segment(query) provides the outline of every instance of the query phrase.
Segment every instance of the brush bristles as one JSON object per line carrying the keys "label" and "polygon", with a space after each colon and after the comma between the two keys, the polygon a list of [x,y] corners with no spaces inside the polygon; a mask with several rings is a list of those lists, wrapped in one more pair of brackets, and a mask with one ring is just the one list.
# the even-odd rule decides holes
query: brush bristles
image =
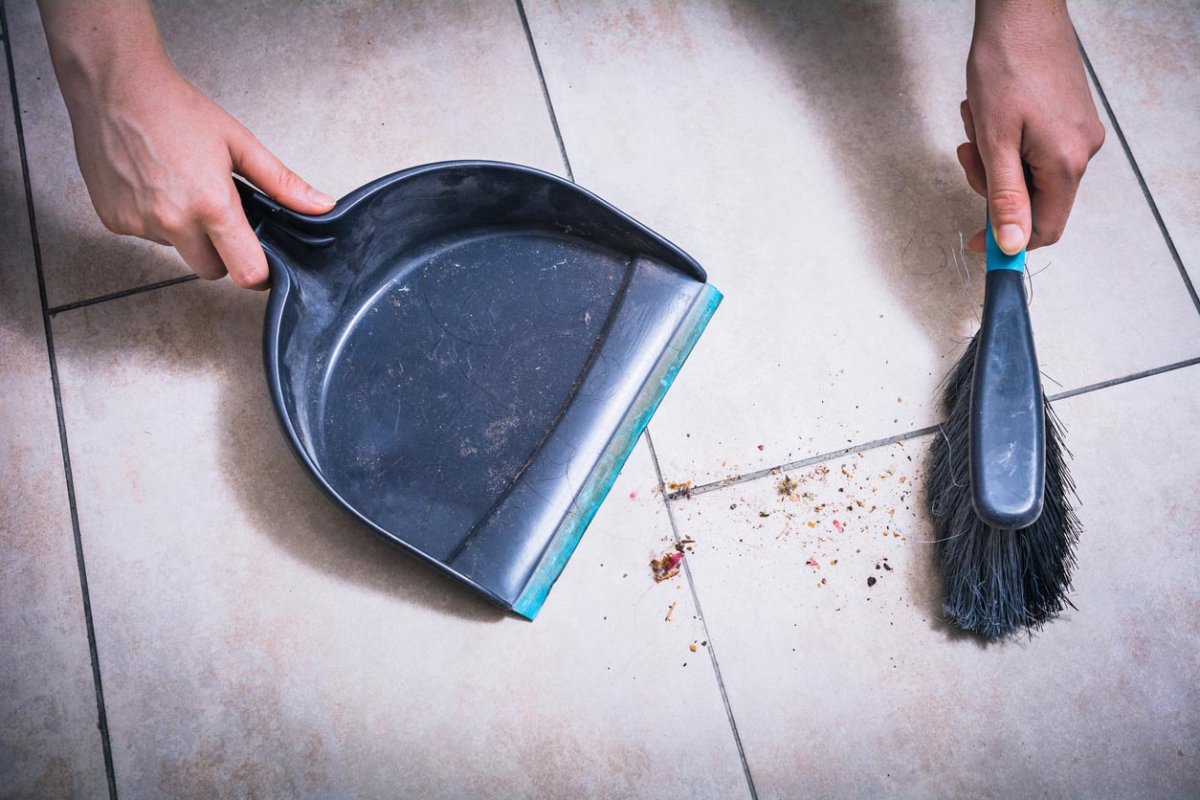
{"label": "brush bristles", "polygon": [[1070,501],[1075,489],[1065,460],[1070,456],[1062,443],[1063,429],[1047,400],[1045,404],[1047,456],[1043,513],[1033,525],[1016,531],[992,528],[979,519],[972,505],[968,453],[971,389],[977,345],[973,338],[948,380],[942,400],[948,417],[932,446],[927,498],[935,530],[934,552],[943,576],[943,610],[957,626],[992,640],[1023,631],[1031,632],[1071,605],[1067,595],[1075,562],[1074,548],[1081,528]]}

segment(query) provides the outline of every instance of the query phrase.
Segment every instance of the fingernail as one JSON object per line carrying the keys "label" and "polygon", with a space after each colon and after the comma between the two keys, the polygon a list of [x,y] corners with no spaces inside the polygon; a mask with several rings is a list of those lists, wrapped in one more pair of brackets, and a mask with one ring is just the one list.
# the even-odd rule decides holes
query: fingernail
{"label": "fingernail", "polygon": [[308,199],[315,204],[325,207],[332,207],[335,203],[334,198],[329,195],[314,189],[310,188],[308,192]]}
{"label": "fingernail", "polygon": [[1013,255],[1020,251],[1025,245],[1025,238],[1024,233],[1020,226],[1011,223],[1001,225],[995,233],[997,243],[1002,251],[1009,255]]}

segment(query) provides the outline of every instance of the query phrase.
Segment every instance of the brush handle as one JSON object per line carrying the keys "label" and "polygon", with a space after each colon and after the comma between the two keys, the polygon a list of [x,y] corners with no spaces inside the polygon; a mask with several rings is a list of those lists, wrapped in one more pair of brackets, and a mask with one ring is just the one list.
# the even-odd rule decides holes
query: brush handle
{"label": "brush handle", "polygon": [[972,384],[969,437],[969,460],[973,505],[979,518],[992,527],[1011,530],[1029,526],[1037,520],[1043,508],[1046,454],[1043,395],[1024,285],[1025,251],[1009,257],[995,244],[989,219],[987,225],[987,270],[984,306]]}

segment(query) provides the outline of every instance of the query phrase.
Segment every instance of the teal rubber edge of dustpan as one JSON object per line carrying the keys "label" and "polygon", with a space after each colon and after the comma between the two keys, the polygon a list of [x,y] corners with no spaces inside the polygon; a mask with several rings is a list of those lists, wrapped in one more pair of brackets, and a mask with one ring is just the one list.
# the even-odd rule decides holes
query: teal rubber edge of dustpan
{"label": "teal rubber edge of dustpan", "polygon": [[506,609],[532,620],[721,298],[698,263],[681,249],[587,190],[549,172],[502,162],[458,161],[419,166],[378,179],[343,197],[329,213],[314,217],[291,212],[242,181],[236,182],[244,209],[271,267],[271,290],[264,321],[264,362],[268,387],[284,434],[303,468],[336,504],[387,541]]}
{"label": "teal rubber edge of dustpan", "polygon": [[614,437],[603,457],[604,467],[594,473],[596,480],[579,496],[579,510],[571,514],[559,531],[532,579],[513,607],[515,612],[531,620],[535,618],[543,605],[554,583],[562,572],[586,529],[604,501],[650,420],[724,297],[712,284],[705,284],[700,296],[674,336],[667,352],[674,356],[665,358],[647,381],[639,395],[636,405],[644,410],[628,419]]}

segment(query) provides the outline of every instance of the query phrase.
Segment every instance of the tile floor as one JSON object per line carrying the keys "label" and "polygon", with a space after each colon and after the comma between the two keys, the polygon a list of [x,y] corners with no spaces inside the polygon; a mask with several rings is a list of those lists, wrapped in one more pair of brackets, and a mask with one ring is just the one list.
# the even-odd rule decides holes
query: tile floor
{"label": "tile floor", "polygon": [[[937,385],[976,324],[979,280],[965,287],[954,257],[982,211],[953,160],[971,11],[962,4],[728,2],[412,4],[158,3],[161,27],[179,67],[303,174],[334,195],[405,165],[465,156],[517,161],[573,177],[693,252],[728,296],[534,624],[503,615],[367,535],[324,500],[295,465],[270,411],[258,354],[263,296],[191,280],[171,251],[106,234],[90,208],[32,0],[6,0],[4,40],[16,103],[0,103],[0,402],[0,797],[1180,797],[1200,795],[1200,549],[1200,445],[1200,309],[1189,279],[1200,276],[1200,149],[1200,13],[1193,4],[1075,3],[1110,140],[1093,164],[1065,240],[1034,257],[1033,316],[1043,368],[1069,434],[1084,526],[1071,612],[1031,640],[984,647],[941,624],[920,490]],[[697,540],[682,579],[654,585],[645,563],[675,535]],[[697,486],[691,498],[662,499],[660,478]],[[799,482],[795,502],[776,491],[783,475]]]}

